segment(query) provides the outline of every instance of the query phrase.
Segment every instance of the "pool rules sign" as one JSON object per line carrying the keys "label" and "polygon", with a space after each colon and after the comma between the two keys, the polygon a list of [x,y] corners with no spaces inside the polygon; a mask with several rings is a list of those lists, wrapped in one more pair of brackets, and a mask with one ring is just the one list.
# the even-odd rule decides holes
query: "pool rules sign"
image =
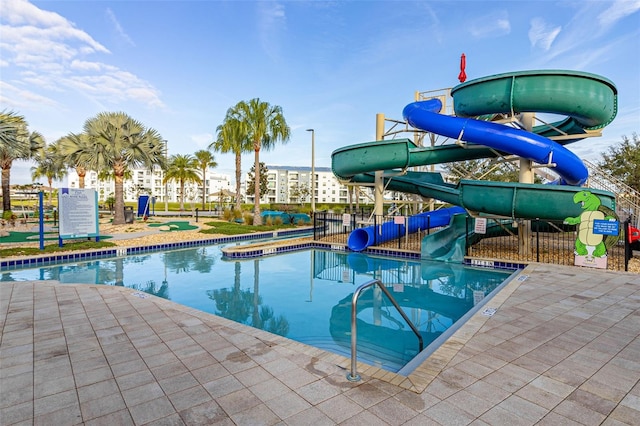
{"label": "pool rules sign", "polygon": [[97,192],[93,189],[61,188],[58,195],[59,217],[59,239],[65,239],[91,237],[98,237],[99,233],[97,201]]}

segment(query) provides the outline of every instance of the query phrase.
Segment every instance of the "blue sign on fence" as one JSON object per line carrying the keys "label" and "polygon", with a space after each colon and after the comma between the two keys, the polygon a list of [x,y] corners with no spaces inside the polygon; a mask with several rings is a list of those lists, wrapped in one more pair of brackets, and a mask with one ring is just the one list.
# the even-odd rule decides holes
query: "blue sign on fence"
{"label": "blue sign on fence", "polygon": [[619,228],[619,221],[614,221],[594,219],[593,224],[593,234],[610,235],[617,236]]}

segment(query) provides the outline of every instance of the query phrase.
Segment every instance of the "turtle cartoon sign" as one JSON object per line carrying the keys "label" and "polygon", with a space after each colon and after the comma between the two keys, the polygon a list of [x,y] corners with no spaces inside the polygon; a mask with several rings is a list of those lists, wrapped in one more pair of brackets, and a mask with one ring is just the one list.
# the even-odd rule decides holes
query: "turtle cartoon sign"
{"label": "turtle cartoon sign", "polygon": [[607,269],[607,250],[618,242],[619,234],[619,223],[615,211],[602,205],[600,199],[589,191],[580,191],[573,196],[574,203],[580,204],[583,211],[578,217],[566,217],[563,223],[577,225],[577,238],[575,244],[575,259],[574,264],[578,266],[584,266]]}

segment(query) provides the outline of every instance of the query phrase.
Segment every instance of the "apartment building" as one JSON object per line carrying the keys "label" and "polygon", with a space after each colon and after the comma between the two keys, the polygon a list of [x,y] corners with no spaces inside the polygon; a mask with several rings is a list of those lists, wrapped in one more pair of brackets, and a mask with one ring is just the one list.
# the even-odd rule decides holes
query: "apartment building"
{"label": "apartment building", "polygon": [[[166,200],[170,202],[180,202],[180,186],[178,182],[172,180],[164,184],[162,183],[164,174],[160,168],[148,169],[139,168],[131,170],[131,176],[125,180],[123,185],[125,202],[135,202],[140,195],[148,195],[155,198],[156,203],[162,203]],[[210,170],[206,174],[206,203],[218,203],[221,191],[234,192],[230,175],[215,173]],[[99,180],[97,172],[89,171],[85,178],[85,188],[95,188],[98,194],[99,202],[103,202],[108,198],[113,196],[115,188],[115,183],[113,179]],[[202,204],[202,185],[191,182],[185,184],[185,203],[193,203],[197,206]],[[79,179],[75,170],[70,170],[67,179],[68,188],[79,188]]]}
{"label": "apartment building", "polygon": [[[311,199],[311,167],[282,166],[266,165],[268,171],[267,176],[268,189],[267,193],[262,195],[261,203],[309,203]],[[340,183],[329,167],[315,167],[315,204],[349,203],[348,186]],[[367,188],[360,192],[359,203],[372,203],[372,198],[367,195],[372,192]],[[253,194],[248,194],[246,190],[246,183],[250,179],[247,172],[243,185],[246,203],[253,203],[254,199]]]}

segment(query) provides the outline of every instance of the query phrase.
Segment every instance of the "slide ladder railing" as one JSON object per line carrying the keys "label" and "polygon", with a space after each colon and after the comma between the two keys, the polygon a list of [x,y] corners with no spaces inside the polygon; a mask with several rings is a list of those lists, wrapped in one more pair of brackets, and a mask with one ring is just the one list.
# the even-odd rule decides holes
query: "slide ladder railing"
{"label": "slide ladder railing", "polygon": [[589,177],[586,183],[587,187],[609,191],[615,194],[616,198],[616,203],[618,214],[622,213],[623,215],[620,220],[630,219],[632,226],[640,227],[640,193],[615,177],[599,168],[598,166],[586,160],[582,160],[589,170]]}
{"label": "slide ladder railing", "polygon": [[418,330],[405,313],[397,302],[379,279],[373,279],[363,284],[357,288],[352,297],[351,318],[351,371],[347,375],[347,379],[350,381],[359,381],[360,377],[357,373],[357,301],[362,291],[370,287],[377,285],[383,292],[402,316],[417,337],[419,342],[420,351],[423,351],[423,339]]}

